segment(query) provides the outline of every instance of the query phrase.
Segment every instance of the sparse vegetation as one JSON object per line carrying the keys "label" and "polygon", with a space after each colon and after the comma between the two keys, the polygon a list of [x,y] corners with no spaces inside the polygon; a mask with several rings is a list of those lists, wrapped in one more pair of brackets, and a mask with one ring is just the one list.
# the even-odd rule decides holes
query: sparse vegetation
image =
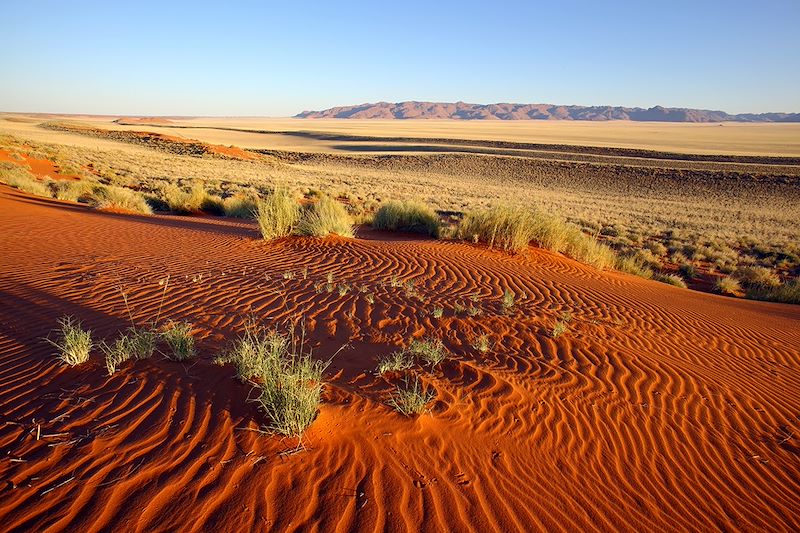
{"label": "sparse vegetation", "polygon": [[414,377],[410,384],[407,378],[402,387],[398,385],[387,403],[400,413],[406,416],[422,414],[426,410],[427,406],[435,397],[435,392],[426,388],[421,382],[418,377]]}
{"label": "sparse vegetation", "polygon": [[297,235],[324,237],[333,234],[346,237],[353,237],[353,220],[347,211],[341,203],[328,196],[322,196],[313,204],[304,208],[296,229]]}
{"label": "sparse vegetation", "polygon": [[501,300],[501,304],[502,312],[506,314],[510,313],[515,307],[515,296],[514,292],[509,289],[505,289]]}
{"label": "sparse vegetation", "polygon": [[94,190],[97,197],[97,207],[104,209],[117,209],[145,214],[152,214],[152,209],[142,194],[136,191],[126,188],[114,186],[106,186]]}
{"label": "sparse vegetation", "polygon": [[80,321],[77,320],[70,316],[65,316],[58,320],[59,327],[59,331],[57,340],[44,339],[58,350],[58,358],[64,363],[71,366],[75,366],[86,362],[89,358],[90,352],[93,346],[90,330],[84,330]]}
{"label": "sparse vegetation", "polygon": [[558,320],[555,324],[551,331],[551,338],[558,338],[568,331],[569,327],[567,322],[563,320]]}
{"label": "sparse vegetation", "polygon": [[686,283],[683,278],[676,274],[656,274],[653,278],[657,281],[671,285],[681,288],[687,288]]}
{"label": "sparse vegetation", "polygon": [[492,344],[488,335],[482,334],[475,339],[472,344],[473,348],[482,353],[485,353],[492,349]]}
{"label": "sparse vegetation", "polygon": [[378,374],[383,374],[387,372],[400,372],[411,368],[414,363],[413,356],[408,350],[398,350],[382,357],[378,361],[377,369]]}
{"label": "sparse vegetation", "polygon": [[741,286],[738,280],[734,278],[730,277],[724,277],[718,279],[715,284],[716,290],[722,294],[735,295],[741,293]]}
{"label": "sparse vegetation", "polygon": [[435,238],[439,237],[441,224],[438,216],[433,209],[423,203],[415,201],[392,201],[382,205],[375,214],[372,222],[373,228],[385,230],[423,233]]}
{"label": "sparse vegetation", "polygon": [[270,195],[258,201],[256,216],[262,236],[266,241],[287,236],[291,234],[300,217],[300,207],[296,200],[284,189],[275,189]]}
{"label": "sparse vegetation", "polygon": [[226,198],[223,202],[223,209],[226,216],[245,219],[255,219],[258,211],[258,198],[250,195],[237,195]]}
{"label": "sparse vegetation", "polygon": [[161,336],[169,347],[170,351],[167,357],[176,361],[183,361],[194,357],[195,353],[195,344],[192,332],[192,325],[187,322],[179,322],[169,321],[161,332]]}
{"label": "sparse vegetation", "polygon": [[447,352],[442,341],[438,339],[431,338],[429,339],[418,340],[416,339],[412,340],[407,350],[414,356],[433,367],[438,365],[448,357]]}

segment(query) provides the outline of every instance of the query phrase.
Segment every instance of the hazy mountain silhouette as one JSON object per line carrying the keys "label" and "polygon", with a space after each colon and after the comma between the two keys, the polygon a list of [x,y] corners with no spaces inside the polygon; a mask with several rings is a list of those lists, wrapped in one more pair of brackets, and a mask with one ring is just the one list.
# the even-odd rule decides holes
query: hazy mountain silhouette
{"label": "hazy mountain silhouette", "polygon": [[648,109],[610,106],[565,106],[546,104],[521,104],[501,103],[493,104],[445,103],[408,101],[396,103],[382,102],[332,108],[320,111],[304,111],[295,117],[300,118],[386,119],[452,119],[475,120],[588,120],[595,121],[618,120],[678,122],[721,122],[726,121],[749,122],[800,122],[800,113],[729,114],[722,111],[680,108],[669,108],[655,106]]}

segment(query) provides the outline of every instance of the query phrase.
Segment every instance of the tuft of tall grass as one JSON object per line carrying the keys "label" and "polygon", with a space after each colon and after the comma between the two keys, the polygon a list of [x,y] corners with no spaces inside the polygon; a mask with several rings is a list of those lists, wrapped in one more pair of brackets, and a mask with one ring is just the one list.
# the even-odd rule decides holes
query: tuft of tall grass
{"label": "tuft of tall grass", "polygon": [[243,379],[254,379],[261,391],[256,400],[270,420],[269,430],[288,436],[300,436],[314,420],[321,399],[322,375],[329,363],[314,359],[309,351],[304,350],[304,338],[296,336],[293,327],[289,335],[283,335],[275,331],[267,331],[250,324],[241,337],[235,341],[230,352],[217,361],[221,363],[231,362],[236,366],[238,375]]}
{"label": "tuft of tall grass", "polygon": [[441,227],[440,219],[434,210],[425,204],[417,201],[390,201],[380,206],[373,218],[372,225],[375,229],[394,231],[402,231],[422,233],[438,239],[440,235]]}
{"label": "tuft of tall grass", "polygon": [[166,357],[176,361],[183,361],[189,359],[195,355],[195,344],[192,332],[192,325],[187,322],[179,322],[169,321],[161,332],[161,337],[166,343],[171,351]]}
{"label": "tuft of tall grass", "polygon": [[622,256],[617,258],[615,264],[615,268],[620,271],[635,275],[647,279],[651,279],[654,273],[649,267],[643,264],[639,259],[634,256]]}
{"label": "tuft of tall grass", "polygon": [[747,289],[747,298],[784,303],[800,304],[800,278],[798,278],[776,286],[755,286]]}
{"label": "tuft of tall grass", "polygon": [[774,271],[768,268],[759,266],[747,266],[737,269],[735,276],[740,282],[744,286],[751,289],[762,289],[775,288],[780,286],[780,279]]}
{"label": "tuft of tall grass", "polygon": [[421,382],[418,377],[414,377],[412,383],[409,383],[408,379],[404,380],[404,386],[398,385],[388,401],[388,405],[407,417],[415,414],[421,414],[425,411],[427,406],[435,397],[435,392],[426,388]]}
{"label": "tuft of tall grass", "polygon": [[718,279],[715,284],[715,289],[722,294],[728,294],[733,295],[737,294],[741,292],[741,286],[738,280],[734,278],[730,277],[724,277]]}
{"label": "tuft of tall grass", "polygon": [[262,236],[266,241],[290,235],[300,218],[300,207],[296,200],[284,189],[275,189],[269,196],[258,201],[256,211],[256,217]]}
{"label": "tuft of tall grass", "polygon": [[53,194],[56,199],[75,202],[83,202],[88,203],[93,197],[93,193],[98,184],[88,181],[81,180],[79,181],[58,181],[53,183]]}
{"label": "tuft of tall grass", "polygon": [[58,357],[62,362],[71,366],[75,366],[88,361],[90,352],[93,345],[91,338],[91,330],[83,330],[81,322],[70,316],[65,316],[58,320],[59,330],[59,335],[56,341],[45,339],[58,350]]}
{"label": "tuft of tall grass", "polygon": [[142,194],[131,189],[117,186],[102,186],[95,188],[95,193],[97,197],[95,205],[99,208],[110,208],[136,212],[144,214],[152,214],[152,209]]}
{"label": "tuft of tall grass", "polygon": [[322,196],[314,203],[304,208],[296,228],[297,235],[323,237],[334,234],[346,237],[353,237],[353,219],[342,204],[329,196]]}
{"label": "tuft of tall grass", "polygon": [[654,280],[681,288],[687,288],[687,284],[682,277],[676,274],[662,274],[654,274]]}
{"label": "tuft of tall grass", "polygon": [[13,163],[0,163],[0,182],[17,189],[35,196],[46,197],[53,197],[52,191],[49,185],[49,181],[40,181],[26,170]]}
{"label": "tuft of tall grass", "polygon": [[562,319],[556,322],[551,332],[551,338],[558,338],[568,331],[569,327],[568,322]]}
{"label": "tuft of tall grass", "polygon": [[163,187],[161,191],[161,196],[164,201],[172,212],[178,214],[189,214],[203,210],[203,206],[209,199],[209,195],[202,183],[195,183],[190,190],[183,189],[175,184],[169,184]]}
{"label": "tuft of tall grass", "polygon": [[244,196],[238,195],[236,196],[228,197],[223,202],[224,214],[229,217],[248,219],[255,219],[258,208],[258,198],[254,196]]}

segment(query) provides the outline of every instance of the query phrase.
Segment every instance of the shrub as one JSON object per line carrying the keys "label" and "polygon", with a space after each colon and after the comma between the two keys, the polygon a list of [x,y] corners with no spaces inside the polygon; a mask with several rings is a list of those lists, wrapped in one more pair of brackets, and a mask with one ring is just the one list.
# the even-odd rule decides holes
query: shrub
{"label": "shrub", "polygon": [[389,399],[388,404],[403,415],[408,416],[415,414],[420,414],[425,411],[428,403],[435,398],[435,392],[426,389],[416,376],[411,385],[406,378],[403,387],[397,386],[395,391]]}
{"label": "shrub", "polygon": [[780,279],[774,271],[766,267],[754,266],[750,266],[737,269],[735,276],[743,285],[749,288],[773,288],[780,286]]}
{"label": "shrub", "polygon": [[173,360],[182,361],[189,359],[195,355],[195,349],[194,338],[192,334],[192,325],[187,322],[177,322],[169,321],[160,335],[172,352],[167,357]]}
{"label": "shrub", "polygon": [[97,185],[96,183],[80,180],[82,181],[58,181],[53,183],[53,194],[56,199],[75,202],[87,202],[93,198],[93,193]]}
{"label": "shrub", "polygon": [[300,206],[285,189],[275,189],[271,195],[257,202],[256,216],[262,236],[266,241],[290,235],[298,221],[300,216]]}
{"label": "shrub", "polygon": [[655,274],[653,278],[657,281],[671,285],[681,288],[688,288],[683,278],[678,275],[674,274]]}
{"label": "shrub", "polygon": [[441,340],[437,339],[429,339],[421,340],[413,339],[410,344],[408,350],[411,354],[419,358],[426,363],[428,363],[431,367],[435,367],[447,358],[447,353]]}
{"label": "shrub", "polygon": [[100,187],[96,187],[94,191],[97,197],[96,202],[96,207],[101,208],[110,208],[136,212],[144,214],[152,214],[152,210],[143,195],[136,191],[126,188],[115,186],[104,186]]}
{"label": "shrub", "polygon": [[679,272],[682,276],[686,278],[693,279],[696,275],[696,270],[695,266],[690,263],[684,263],[679,266]]}
{"label": "shrub", "polygon": [[223,203],[224,215],[231,217],[247,219],[255,219],[258,208],[258,198],[253,196],[235,196],[224,199]]}
{"label": "shrub", "polygon": [[478,337],[475,340],[472,344],[472,347],[482,353],[488,352],[492,347],[491,342],[488,335],[483,334]]}
{"label": "shrub", "polygon": [[741,285],[737,279],[730,277],[723,277],[725,278],[720,278],[716,281],[715,286],[716,290],[722,294],[729,294],[734,295],[740,293],[741,289]]}
{"label": "shrub", "polygon": [[83,329],[81,323],[70,316],[64,316],[58,322],[60,331],[58,340],[54,341],[49,339],[45,339],[58,350],[58,357],[62,362],[71,366],[75,366],[88,361],[90,352],[93,345],[91,338],[91,331]]}
{"label": "shrub", "polygon": [[322,196],[318,201],[304,208],[296,229],[297,235],[323,237],[334,234],[346,237],[353,237],[353,220],[343,205],[329,196]]}
{"label": "shrub", "polygon": [[409,369],[413,366],[413,356],[406,350],[400,350],[391,353],[383,357],[378,360],[377,371],[379,374],[383,374],[387,372],[392,372],[403,371]]}
{"label": "shrub", "polygon": [[382,205],[375,214],[372,221],[372,226],[377,229],[396,231],[406,231],[426,234],[435,238],[439,238],[441,224],[438,216],[434,210],[421,202],[411,201],[400,202],[394,201]]}
{"label": "shrub", "polygon": [[225,214],[224,203],[223,199],[219,195],[206,194],[206,195],[201,204],[200,208],[203,212],[208,213],[214,215],[221,216]]}
{"label": "shrub", "polygon": [[202,210],[204,204],[207,200],[209,196],[204,186],[199,183],[195,183],[189,191],[185,190],[174,184],[169,184],[162,188],[161,196],[171,211],[177,214],[190,214]]}

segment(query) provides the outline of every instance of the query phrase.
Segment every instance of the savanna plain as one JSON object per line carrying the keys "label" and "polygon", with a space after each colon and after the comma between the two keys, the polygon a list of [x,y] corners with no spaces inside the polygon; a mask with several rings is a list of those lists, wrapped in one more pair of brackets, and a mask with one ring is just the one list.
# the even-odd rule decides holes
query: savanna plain
{"label": "savanna plain", "polygon": [[401,121],[159,117],[153,118],[0,114],[0,529],[14,531],[130,529],[140,531],[524,531],[799,530],[800,519],[800,127],[796,124],[495,121]]}

